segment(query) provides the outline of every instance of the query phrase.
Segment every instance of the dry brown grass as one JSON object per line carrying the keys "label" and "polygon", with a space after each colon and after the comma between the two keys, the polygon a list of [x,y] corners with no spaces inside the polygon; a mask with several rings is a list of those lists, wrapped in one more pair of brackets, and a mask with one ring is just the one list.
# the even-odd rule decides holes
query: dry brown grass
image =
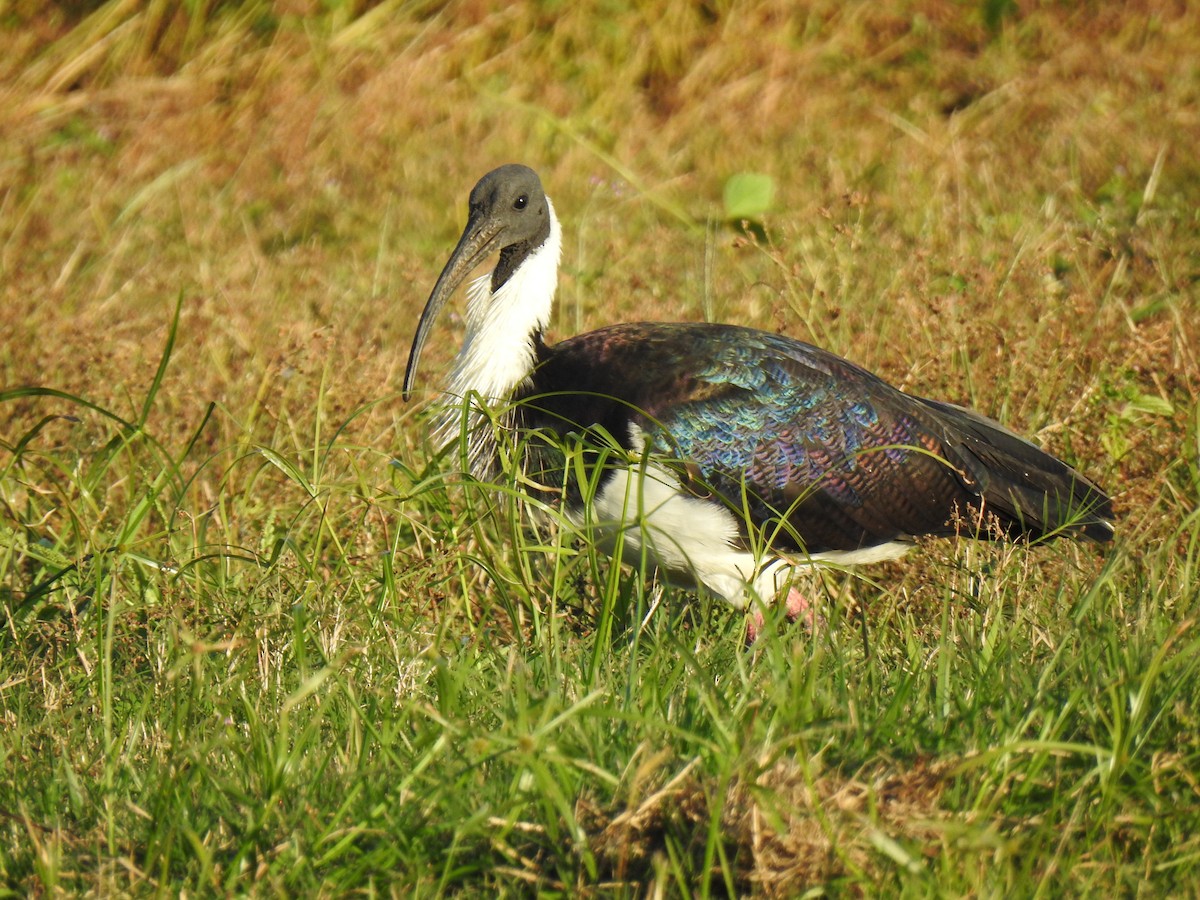
{"label": "dry brown grass", "polygon": [[[770,897],[794,897],[810,885],[834,883],[852,872],[857,878],[881,879],[883,858],[903,864],[912,846],[921,846],[928,855],[936,855],[948,814],[940,802],[954,769],[947,760],[899,767],[880,763],[849,776],[821,770],[820,760],[787,759],[768,764],[752,782],[735,781],[721,799],[720,827],[727,842],[736,849],[743,878],[737,889]],[[610,814],[591,808],[584,810],[594,852],[607,866],[612,883],[633,886],[646,883],[662,865],[666,842],[673,839],[682,850],[698,853],[711,818],[713,799],[687,766],[660,785],[632,798],[628,807]]]}
{"label": "dry brown grass", "polygon": [[[976,402],[1025,430],[1066,429],[1078,456],[1107,476],[1095,438],[1115,402],[1102,391],[1131,387],[1176,401],[1180,436],[1196,391],[1195,242],[1179,232],[1198,199],[1195,10],[1149,6],[1141,15],[1032,10],[994,42],[972,18],[939,3],[913,3],[894,11],[816,4],[797,14],[772,3],[735,11],[715,25],[698,6],[678,22],[643,21],[632,11],[613,27],[645,29],[648,39],[630,44],[595,34],[586,7],[547,22],[530,8],[465,4],[422,20],[380,21],[366,34],[324,43],[283,27],[267,42],[220,40],[163,74],[95,67],[67,84],[51,63],[70,51],[66,26],[33,15],[15,50],[33,60],[3,93],[3,168],[4,383],[45,382],[119,406],[152,372],[171,302],[184,293],[183,362],[170,372],[179,422],[194,421],[210,398],[239,413],[264,393],[302,406],[322,371],[347,410],[393,390],[414,316],[453,232],[465,190],[480,171],[503,159],[526,159],[541,169],[565,216],[569,237],[562,332],[628,317],[697,318],[708,290],[721,317],[815,337],[923,393]],[[678,228],[606,168],[596,149],[622,161],[650,191],[681,205],[699,222],[714,212],[722,178],[744,167],[769,171],[780,184],[780,210],[771,220],[775,261],[717,235],[715,271],[705,285],[702,238]],[[1138,435],[1119,471],[1119,490],[1135,490],[1170,459],[1170,446],[1142,446]],[[807,334],[787,306],[810,312],[827,334]],[[376,435],[405,413],[392,403],[379,410]],[[1135,323],[1128,315],[1163,297],[1163,311]],[[433,349],[436,364],[454,349],[449,338]],[[64,34],[34,54],[29,42]]]}

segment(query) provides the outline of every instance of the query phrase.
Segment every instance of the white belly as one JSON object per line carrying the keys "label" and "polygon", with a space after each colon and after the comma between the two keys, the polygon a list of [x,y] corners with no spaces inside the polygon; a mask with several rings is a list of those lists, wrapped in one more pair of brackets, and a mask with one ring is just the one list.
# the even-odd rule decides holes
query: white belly
{"label": "white belly", "polygon": [[838,564],[868,563],[897,558],[907,551],[911,545],[899,541],[855,551],[836,551],[788,559],[766,547],[758,554],[738,548],[739,522],[734,512],[716,499],[701,499],[687,492],[672,472],[649,461],[616,470],[587,506],[569,511],[568,517],[586,536],[622,563],[663,571],[671,581],[690,587],[703,587],[741,609],[754,601],[769,603],[788,586],[795,570],[823,563]]}

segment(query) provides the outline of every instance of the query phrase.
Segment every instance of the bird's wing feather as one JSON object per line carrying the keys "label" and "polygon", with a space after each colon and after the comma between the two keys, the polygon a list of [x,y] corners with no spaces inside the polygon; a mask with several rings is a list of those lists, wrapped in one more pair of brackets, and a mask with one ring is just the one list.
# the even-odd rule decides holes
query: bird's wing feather
{"label": "bird's wing feather", "polygon": [[[769,333],[734,326],[643,324],[615,326],[581,335],[550,348],[541,384],[567,391],[588,390],[588,396],[559,404],[559,416],[599,424],[614,436],[634,422],[653,452],[685,465],[689,476],[739,509],[759,528],[781,528],[772,542],[809,552],[857,549],[917,535],[942,534],[978,527],[970,520],[981,508],[996,513],[1007,530],[1035,534],[1048,530],[1046,492],[1056,490],[1071,497],[1073,470],[979,414],[904,394],[858,366],[817,347]],[[1018,470],[1040,472],[1040,478],[1023,478]]]}
{"label": "bird's wing feather", "polygon": [[759,526],[778,520],[784,528],[777,541],[793,540],[805,551],[851,550],[917,535],[952,531],[956,501],[965,503],[971,495],[961,476],[961,463],[950,455],[916,404],[874,376],[817,347],[763,333],[710,334],[694,370],[698,389],[667,399],[646,398],[646,430],[660,450],[694,462],[706,482],[728,500],[743,506]]}

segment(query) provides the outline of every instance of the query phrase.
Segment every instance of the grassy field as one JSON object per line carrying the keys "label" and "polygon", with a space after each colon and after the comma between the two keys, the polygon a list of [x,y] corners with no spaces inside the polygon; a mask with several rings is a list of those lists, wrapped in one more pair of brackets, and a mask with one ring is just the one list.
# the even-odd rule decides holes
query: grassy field
{"label": "grassy field", "polygon": [[[1196,896],[1200,864],[1200,10],[1191,3],[869,2],[464,3],[63,1],[0,1],[0,863],[0,894],[586,895]],[[607,564],[559,530],[532,531],[502,488],[461,483],[429,444],[422,402],[403,404],[398,390],[416,317],[464,221],[466,192],[483,172],[512,160],[540,170],[567,236],[554,336],[630,319],[734,321],[780,331],[839,351],[910,391],[975,406],[1076,464],[1116,496],[1119,537],[1109,548],[1062,543],[1029,549],[931,541],[904,561],[823,576],[824,631],[778,625],[747,651],[741,615]],[[776,193],[754,236],[727,223],[726,181],[745,172],[770,176]],[[447,318],[424,355],[424,402],[457,348],[462,320]]]}

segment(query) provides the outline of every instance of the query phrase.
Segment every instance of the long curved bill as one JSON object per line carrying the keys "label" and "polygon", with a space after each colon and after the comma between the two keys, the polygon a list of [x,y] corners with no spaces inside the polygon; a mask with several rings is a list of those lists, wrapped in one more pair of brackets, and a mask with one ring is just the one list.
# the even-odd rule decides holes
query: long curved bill
{"label": "long curved bill", "polygon": [[472,215],[454,250],[438,278],[421,315],[411,348],[403,383],[402,397],[405,402],[410,399],[415,379],[419,357],[428,335],[445,304],[469,273],[487,256],[494,250],[500,230],[499,225],[482,216]]}

